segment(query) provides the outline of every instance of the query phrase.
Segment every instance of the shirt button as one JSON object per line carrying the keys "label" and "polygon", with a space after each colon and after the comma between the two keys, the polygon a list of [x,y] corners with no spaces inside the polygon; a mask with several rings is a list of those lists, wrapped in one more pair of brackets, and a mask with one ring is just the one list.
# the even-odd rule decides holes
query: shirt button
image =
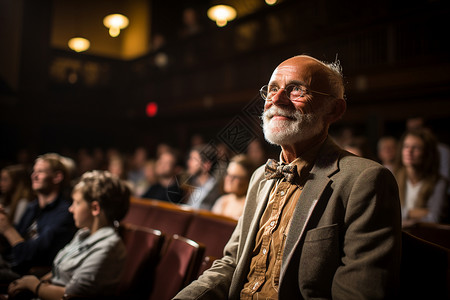
{"label": "shirt button", "polygon": [[280,194],[282,196],[286,193],[283,191],[281,191]]}
{"label": "shirt button", "polygon": [[272,227],[275,225],[275,221],[271,221],[270,224],[271,228]]}
{"label": "shirt button", "polygon": [[267,252],[267,251],[265,247],[262,252],[263,252],[264,256]]}

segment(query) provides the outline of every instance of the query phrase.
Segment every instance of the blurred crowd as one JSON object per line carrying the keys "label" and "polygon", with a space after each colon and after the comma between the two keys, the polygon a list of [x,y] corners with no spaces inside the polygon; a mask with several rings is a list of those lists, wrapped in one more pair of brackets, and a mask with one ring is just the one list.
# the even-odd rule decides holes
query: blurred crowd
{"label": "blurred crowd", "polygon": [[[234,152],[224,143],[213,144],[208,142],[199,134],[194,134],[191,139],[190,149],[184,153],[175,147],[163,142],[152,149],[139,146],[128,154],[115,148],[104,150],[97,148],[90,150],[84,148],[73,154],[65,154],[59,155],[67,168],[70,180],[74,182],[85,172],[93,170],[107,170],[128,183],[135,197],[161,200],[207,210],[233,218],[240,218],[249,181],[254,170],[265,163],[270,158],[277,158],[279,154],[269,149],[266,142],[257,138],[249,141],[245,150],[241,153]],[[386,135],[379,138],[375,152],[371,148],[366,137],[354,135],[351,130],[344,131],[333,137],[342,148],[356,155],[377,161],[394,173],[398,183],[402,209],[403,225],[408,226],[419,221],[447,223],[449,215],[449,192],[448,181],[450,174],[450,149],[447,145],[440,143],[421,117],[411,117],[406,121],[404,134],[399,137]],[[4,166],[1,172],[1,203],[9,214],[12,222],[18,222],[27,204],[34,197],[30,179],[32,160],[20,162],[18,157],[18,163]],[[27,156],[21,153],[22,161]]]}

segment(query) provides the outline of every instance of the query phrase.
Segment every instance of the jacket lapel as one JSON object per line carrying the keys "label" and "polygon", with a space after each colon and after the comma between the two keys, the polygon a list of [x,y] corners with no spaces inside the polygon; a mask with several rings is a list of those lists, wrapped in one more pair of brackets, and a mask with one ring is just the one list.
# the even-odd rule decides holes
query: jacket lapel
{"label": "jacket lapel", "polygon": [[261,199],[257,203],[248,231],[248,232],[244,238],[245,242],[243,248],[238,251],[240,256],[239,261],[236,267],[230,288],[230,299],[239,298],[241,289],[247,275],[249,266],[251,261],[251,256],[253,249],[256,235],[259,229],[259,222],[267,204],[270,192],[276,180],[270,180],[262,179],[257,190],[256,199]]}
{"label": "jacket lapel", "polygon": [[291,221],[290,228],[286,240],[283,256],[281,269],[280,280],[282,281],[288,265],[296,249],[300,242],[304,237],[306,228],[319,203],[328,201],[327,197],[324,193],[331,181],[329,176],[338,170],[337,164],[339,156],[339,148],[329,137],[324,143],[320,150],[314,166],[310,172],[310,176],[297,202],[293,217]]}

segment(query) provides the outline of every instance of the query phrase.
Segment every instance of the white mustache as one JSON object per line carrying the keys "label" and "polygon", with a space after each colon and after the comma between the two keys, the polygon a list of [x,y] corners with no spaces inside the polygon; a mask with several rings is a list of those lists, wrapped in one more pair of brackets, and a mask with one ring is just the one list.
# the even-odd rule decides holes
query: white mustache
{"label": "white mustache", "polygon": [[293,110],[295,111],[288,110],[281,108],[273,106],[267,110],[263,113],[263,118],[269,118],[269,119],[275,116],[281,116],[298,120],[300,115],[302,114],[298,111]]}

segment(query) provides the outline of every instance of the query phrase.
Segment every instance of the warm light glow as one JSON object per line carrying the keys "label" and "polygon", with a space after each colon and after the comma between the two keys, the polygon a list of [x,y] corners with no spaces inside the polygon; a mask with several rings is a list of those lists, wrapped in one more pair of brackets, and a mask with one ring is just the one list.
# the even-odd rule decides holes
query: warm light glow
{"label": "warm light glow", "polygon": [[120,30],[125,28],[128,26],[129,22],[128,18],[126,16],[119,14],[112,14],[107,16],[103,19],[103,23],[105,27],[109,28],[109,32],[110,36],[115,37],[116,37],[120,34]]}
{"label": "warm light glow", "polygon": [[225,5],[217,5],[212,7],[207,11],[207,13],[208,17],[212,20],[216,22],[217,26],[222,27],[226,25],[228,21],[230,21],[236,18],[236,11],[233,7]]}
{"label": "warm light glow", "polygon": [[266,4],[271,5],[273,5],[277,3],[277,0],[265,0]]}
{"label": "warm light glow", "polygon": [[84,38],[80,37],[74,37],[76,38],[71,38],[68,43],[69,48],[77,52],[82,52],[87,50],[90,46],[90,41]]}

